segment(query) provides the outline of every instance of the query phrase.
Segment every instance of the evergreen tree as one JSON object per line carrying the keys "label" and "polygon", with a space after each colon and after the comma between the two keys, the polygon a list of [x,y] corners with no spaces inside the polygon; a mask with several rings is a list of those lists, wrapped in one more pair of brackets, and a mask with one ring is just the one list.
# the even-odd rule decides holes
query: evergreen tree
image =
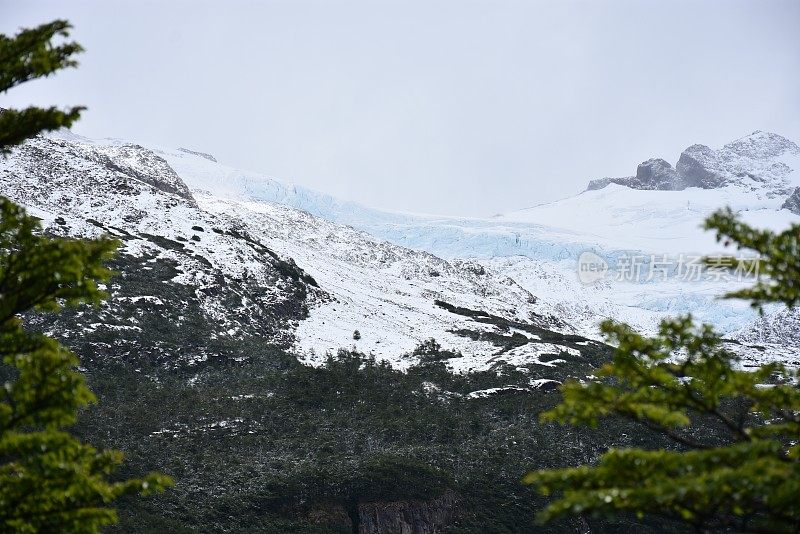
{"label": "evergreen tree", "polygon": [[[81,46],[74,42],[54,43],[54,39],[67,38],[70,26],[66,21],[58,20],[30,29],[21,30],[17,35],[11,37],[0,34],[0,94],[22,83],[39,78],[48,76],[61,69],[78,65],[73,56],[82,51]],[[15,110],[7,109],[0,113],[0,154],[7,154],[13,146],[19,144],[43,131],[50,131],[69,126],[78,119],[83,108],[77,107],[62,111],[54,107],[43,109],[36,107],[29,107],[23,110]]]}
{"label": "evergreen tree", "polygon": [[[30,312],[56,312],[62,307],[88,303],[97,304],[105,295],[97,285],[108,280],[111,272],[102,265],[114,254],[117,243],[111,239],[79,240],[47,237],[36,219],[7,199],[0,196],[0,358],[0,379],[4,380],[0,409],[0,531],[98,532],[99,527],[116,522],[116,513],[109,505],[123,494],[146,494],[162,490],[171,480],[155,473],[140,479],[119,480],[111,477],[123,458],[119,451],[99,451],[75,438],[64,429],[75,422],[79,409],[95,399],[77,368],[77,357],[53,339],[26,330],[23,317]],[[0,92],[76,64],[72,56],[82,49],[75,43],[54,44],[53,39],[68,38],[69,25],[64,21],[57,21],[7,37],[0,34]],[[4,109],[0,116],[0,154],[6,154],[17,144],[43,131],[69,126],[80,115],[81,107],[63,111],[31,107],[20,111]]]}
{"label": "evergreen tree", "polygon": [[[737,359],[710,326],[695,326],[689,316],[662,322],[658,335],[644,338],[626,325],[605,321],[601,331],[616,348],[612,361],[594,373],[601,379],[585,383],[571,380],[562,387],[563,402],[541,416],[544,421],[595,426],[604,418],[617,417],[632,420],[668,437],[676,445],[669,450],[611,449],[601,456],[595,465],[531,472],[523,480],[546,494],[556,492],[559,496],[539,516],[543,523],[565,515],[607,515],[625,513],[668,517],[689,523],[700,530],[729,530],[757,532],[797,532],[800,528],[800,406],[799,373],[772,362],[751,372],[741,370]],[[707,219],[705,228],[716,231],[717,240],[760,255],[753,261],[764,276],[752,287],[725,296],[749,299],[756,308],[771,301],[796,306],[800,292],[800,224],[780,233],[754,229],[737,219],[730,210],[722,210]],[[736,265],[732,257],[721,264]]]}

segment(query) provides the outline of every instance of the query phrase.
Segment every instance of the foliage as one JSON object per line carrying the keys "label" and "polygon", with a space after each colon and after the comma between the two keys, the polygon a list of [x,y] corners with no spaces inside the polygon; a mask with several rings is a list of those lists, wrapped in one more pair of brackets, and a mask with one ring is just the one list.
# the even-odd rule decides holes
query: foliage
{"label": "foliage", "polygon": [[[577,429],[539,424],[536,411],[555,405],[558,392],[535,389],[476,399],[467,397],[472,391],[512,385],[527,386],[532,372],[515,368],[455,375],[430,364],[411,366],[405,373],[357,352],[341,351],[316,368],[301,364],[293,355],[254,340],[230,338],[217,350],[247,356],[228,363],[219,358],[168,368],[158,361],[93,359],[87,370],[89,382],[100,400],[81,415],[77,430],[91,442],[126,450],[125,476],[137,476],[151,469],[167,473],[179,480],[175,488],[157,500],[125,499],[119,504],[120,520],[118,530],[126,532],[174,531],[213,532],[352,532],[333,519],[351,516],[356,504],[435,499],[446,490],[459,495],[458,521],[452,526],[453,532],[517,532],[534,530],[533,516],[546,502],[518,481],[524,468],[577,464],[602,451],[609,443],[621,446],[657,446],[666,443],[652,432],[638,432],[625,420],[597,429]],[[592,528],[612,525],[620,531],[639,532],[648,526],[663,528],[665,523],[597,520],[590,521]],[[571,518],[542,530],[555,533],[575,524]],[[568,366],[579,376],[591,371],[588,366]],[[332,520],[323,524],[318,518],[325,513]]]}
{"label": "foliage", "polygon": [[[117,245],[112,239],[72,240],[44,236],[38,221],[7,199],[0,197],[0,356],[2,360],[3,397],[0,401],[0,523],[3,531],[35,532],[39,531],[92,532],[116,521],[116,512],[107,506],[122,495],[134,493],[148,494],[163,488],[170,480],[152,473],[140,479],[111,480],[112,471],[122,462],[122,454],[116,451],[101,451],[82,443],[63,429],[76,421],[78,410],[95,400],[77,369],[78,361],[74,354],[49,337],[27,331],[20,316],[30,312],[56,312],[63,307],[89,303],[97,304],[105,295],[97,284],[107,281],[111,273],[103,264],[111,257]],[[15,37],[0,36],[0,92],[76,63],[70,57],[81,48],[73,42],[54,47],[50,41],[56,35],[67,37],[68,24],[61,20],[30,30],[23,30]],[[65,112],[30,108],[20,112],[5,110],[0,116],[0,153],[7,153],[11,147],[40,132],[69,124],[78,117],[79,108]]]}
{"label": "foliage", "polygon": [[[755,256],[742,264],[744,271],[758,273],[760,278],[754,286],[727,294],[725,298],[738,298],[750,300],[753,306],[760,309],[765,304],[771,302],[780,302],[792,307],[800,303],[800,224],[793,224],[787,229],[778,233],[766,230],[755,229],[739,220],[729,208],[715,213],[705,221],[705,228],[716,232],[716,239],[727,244],[735,244],[738,250],[748,250]],[[724,265],[736,265],[734,258],[720,258],[720,263]]]}
{"label": "foliage", "polygon": [[[265,337],[245,328],[230,337],[195,297],[194,288],[175,281],[177,264],[162,255],[129,255],[123,250],[110,265],[118,274],[109,286],[116,298],[100,308],[76,308],[25,318],[45,332],[53,332],[81,357],[81,365],[99,402],[82,411],[74,431],[84,442],[125,451],[126,458],[117,475],[135,478],[155,469],[179,480],[173,489],[157,499],[122,498],[117,505],[121,522],[111,530],[127,532],[341,532],[356,500],[369,508],[416,499],[427,501],[445,487],[457,495],[461,512],[452,532],[515,532],[535,530],[534,514],[546,501],[518,482],[525,468],[572,465],[587,461],[609,446],[656,446],[664,442],[652,433],[635,431],[626,420],[591,430],[539,424],[536,414],[557,402],[558,392],[529,388],[532,380],[586,376],[596,364],[610,358],[611,348],[604,344],[588,345],[586,340],[537,329],[535,335],[581,351],[541,357],[564,360],[556,365],[496,365],[492,370],[453,375],[443,361],[414,365],[402,372],[360,353],[343,351],[316,367],[302,365],[295,356],[269,344]],[[666,525],[628,518],[619,521],[589,520],[593,529],[608,525],[629,532]],[[381,484],[367,485],[375,458],[389,458],[398,469],[382,469]],[[534,328],[475,311],[459,310],[493,322],[501,330]],[[517,386],[500,395],[470,399],[471,391]],[[580,525],[571,518],[544,528],[552,533]],[[239,286],[231,287],[231,298],[239,298]]]}
{"label": "foliage", "polygon": [[[632,448],[607,450],[593,466],[530,472],[523,480],[546,494],[556,492],[560,495],[539,515],[542,522],[573,514],[609,515],[624,512],[678,519],[703,530],[730,529],[744,531],[793,532],[800,528],[800,511],[795,504],[800,491],[800,396],[797,373],[777,364],[765,364],[753,372],[741,371],[737,358],[709,326],[695,326],[690,316],[663,321],[657,336],[650,338],[638,334],[625,325],[607,321],[600,327],[610,343],[616,345],[612,361],[594,373],[599,379],[586,382],[572,380],[562,386],[563,402],[542,415],[542,421],[594,426],[611,417],[634,421],[669,438],[673,445],[666,449],[647,450]],[[752,299],[755,305],[776,300],[793,306],[800,282],[797,227],[780,234],[756,230],[737,220],[730,211],[721,211],[709,218],[705,226],[717,229],[718,235],[764,255],[759,261],[770,278],[749,289],[731,295]]]}
{"label": "foliage", "polygon": [[55,529],[62,531],[87,531],[115,520],[115,512],[105,506],[124,493],[138,492],[149,493],[163,486],[167,479],[155,475],[115,483],[107,478],[121,461],[121,454],[115,451],[97,451],[60,429],[75,422],[78,409],[95,399],[76,370],[77,358],[54,340],[25,330],[19,315],[30,310],[57,311],[61,306],[98,302],[105,295],[97,286],[98,281],[106,281],[111,273],[102,264],[115,250],[116,242],[106,239],[90,241],[55,239],[42,235],[38,222],[8,200],[0,197],[0,332],[0,354],[3,358],[4,398],[0,405],[0,515],[5,529],[24,531]]}
{"label": "foliage", "polygon": [[[66,21],[58,20],[30,29],[25,29],[12,37],[0,34],[0,94],[22,83],[49,75],[61,69],[78,65],[73,56],[83,50],[79,44],[72,42],[54,44],[53,40],[58,37],[65,38],[69,36],[70,25]],[[79,118],[82,107],[76,107],[63,111],[53,108],[43,109],[35,107],[30,107],[23,110],[3,110],[0,114],[0,155],[8,153],[14,145],[19,144],[43,131],[55,130],[62,127],[68,127]]]}
{"label": "foliage", "polygon": [[419,343],[412,352],[411,355],[419,358],[421,364],[439,362],[447,359],[456,358],[462,356],[459,352],[443,349],[441,345],[433,338],[429,338]]}

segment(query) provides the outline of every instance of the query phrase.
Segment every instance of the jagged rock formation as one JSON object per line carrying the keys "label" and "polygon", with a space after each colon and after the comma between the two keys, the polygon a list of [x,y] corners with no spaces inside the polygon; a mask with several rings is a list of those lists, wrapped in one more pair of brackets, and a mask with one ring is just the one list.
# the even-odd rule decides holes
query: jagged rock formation
{"label": "jagged rock formation", "polygon": [[641,188],[648,188],[664,190],[672,190],[683,189],[685,185],[679,173],[665,160],[658,158],[653,158],[642,163],[637,167],[636,181],[641,184]]}
{"label": "jagged rock formation", "polygon": [[438,497],[428,500],[379,501],[358,504],[354,510],[352,519],[342,505],[313,509],[308,515],[310,522],[340,531],[355,532],[359,534],[435,534],[443,532],[462,514],[461,500],[455,492],[448,490]]}
{"label": "jagged rock formation", "polygon": [[586,189],[591,190],[601,189],[612,183],[636,189],[680,190],[685,188],[686,186],[682,178],[672,166],[665,160],[658,158],[653,158],[638,165],[636,175],[631,177],[615,178],[605,178],[591,181]]}
{"label": "jagged rock formation", "polygon": [[378,502],[359,505],[359,534],[388,534],[392,533],[413,534],[435,534],[444,531],[446,527],[450,526],[459,512],[459,499],[455,493],[449,491],[441,496],[430,501],[403,501],[382,503]]}
{"label": "jagged rock formation", "polygon": [[726,183],[726,179],[718,157],[715,151],[704,145],[696,144],[687,148],[681,155],[676,166],[678,172],[683,178],[686,186],[708,189],[720,187]]}
{"label": "jagged rock formation", "polygon": [[651,159],[639,165],[636,176],[593,180],[588,184],[588,190],[601,189],[613,183],[636,189],[651,190],[680,190],[690,187],[710,189],[733,185],[760,192],[769,198],[788,194],[791,190],[789,176],[794,169],[784,161],[800,157],[800,148],[790,140],[773,133],[757,131],[749,135],[727,144],[718,150],[699,144],[692,145],[682,152],[675,168],[663,159]]}
{"label": "jagged rock formation", "polygon": [[782,209],[786,209],[796,214],[800,215],[800,187],[797,187],[781,206]]}

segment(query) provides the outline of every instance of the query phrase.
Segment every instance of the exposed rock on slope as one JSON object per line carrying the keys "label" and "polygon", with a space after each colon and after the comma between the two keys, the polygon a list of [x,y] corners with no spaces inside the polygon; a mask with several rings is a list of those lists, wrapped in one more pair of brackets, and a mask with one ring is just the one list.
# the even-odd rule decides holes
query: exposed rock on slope
{"label": "exposed rock on slope", "polygon": [[800,215],[800,187],[797,187],[781,206],[782,209],[786,209],[796,214]]}
{"label": "exposed rock on slope", "polygon": [[641,188],[647,188],[667,190],[674,190],[683,189],[685,185],[681,177],[675,169],[666,160],[655,158],[642,163],[637,167],[636,182],[641,184]]}
{"label": "exposed rock on slope", "polygon": [[689,147],[682,153],[678,161],[677,166],[678,172],[684,179],[685,186],[698,187],[705,189],[711,189],[723,186],[726,182],[724,171],[721,167],[719,159],[716,152],[704,145],[698,144]]}
{"label": "exposed rock on slope", "polygon": [[405,533],[414,534],[433,534],[445,530],[447,526],[451,525],[458,512],[458,497],[452,492],[448,492],[432,501],[405,501],[384,503],[380,502],[363,504],[359,506],[360,523],[359,528],[359,534]]}
{"label": "exposed rock on slope", "polygon": [[672,166],[665,160],[658,158],[653,158],[638,165],[636,176],[620,178],[606,178],[590,181],[587,190],[594,190],[601,189],[612,183],[643,190],[655,189],[662,190],[677,190],[684,189],[686,186],[682,178]]}

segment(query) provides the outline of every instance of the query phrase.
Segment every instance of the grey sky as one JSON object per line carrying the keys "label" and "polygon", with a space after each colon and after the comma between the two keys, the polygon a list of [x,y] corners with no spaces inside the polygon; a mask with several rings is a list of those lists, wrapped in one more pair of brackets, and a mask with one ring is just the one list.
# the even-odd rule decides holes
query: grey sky
{"label": "grey sky", "polygon": [[658,155],[674,163],[683,148],[697,142],[716,146],[757,129],[774,131],[800,142],[800,1],[762,1],[515,2],[507,1],[281,1],[157,2],[0,0],[0,32],[7,33],[61,16],[75,24],[74,38],[85,46],[80,68],[0,94],[0,105],[85,104],[90,108],[74,131],[90,137],[118,137],[170,147],[180,146],[210,152],[223,162],[377,207],[420,212],[482,216],[517,209],[579,192],[590,178],[631,174],[639,161]]}

